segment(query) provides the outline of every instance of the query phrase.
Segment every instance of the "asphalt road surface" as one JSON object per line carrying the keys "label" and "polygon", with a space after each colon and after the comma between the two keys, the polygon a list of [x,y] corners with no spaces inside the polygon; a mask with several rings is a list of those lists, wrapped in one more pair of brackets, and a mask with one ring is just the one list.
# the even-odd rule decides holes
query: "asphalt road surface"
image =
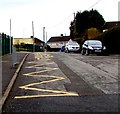
{"label": "asphalt road surface", "polygon": [[84,56],[78,53],[51,52],[42,52],[40,53],[33,53],[29,54],[23,66],[14,85],[6,102],[3,108],[3,113],[16,112],[33,112],[31,113],[38,112],[119,112],[118,83],[119,55],[101,56],[92,55],[88,56]]}

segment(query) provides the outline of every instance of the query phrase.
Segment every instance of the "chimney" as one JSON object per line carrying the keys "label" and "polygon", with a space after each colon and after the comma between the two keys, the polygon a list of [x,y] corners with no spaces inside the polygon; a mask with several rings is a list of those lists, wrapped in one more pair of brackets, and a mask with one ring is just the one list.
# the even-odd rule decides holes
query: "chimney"
{"label": "chimney", "polygon": [[61,34],[61,37],[63,37],[63,34]]}

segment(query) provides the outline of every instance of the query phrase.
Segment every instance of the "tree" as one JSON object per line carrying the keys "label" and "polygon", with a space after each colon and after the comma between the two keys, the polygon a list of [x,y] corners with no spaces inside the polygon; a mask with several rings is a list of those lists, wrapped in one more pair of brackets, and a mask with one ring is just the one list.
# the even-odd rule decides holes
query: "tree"
{"label": "tree", "polygon": [[96,10],[94,10],[92,9],[89,13],[89,18],[88,16],[89,20],[90,24],[89,22],[89,28],[93,27],[96,28],[101,31],[103,28],[104,23],[105,25],[105,21],[102,15]]}
{"label": "tree", "polygon": [[89,11],[86,10],[82,12],[77,12],[75,19],[71,22],[70,29],[70,35],[73,39],[77,37],[86,37],[84,36],[89,28],[94,28],[99,29],[97,30],[101,32],[103,28],[103,26],[105,23],[105,21],[102,15],[96,10],[93,10],[93,9]]}

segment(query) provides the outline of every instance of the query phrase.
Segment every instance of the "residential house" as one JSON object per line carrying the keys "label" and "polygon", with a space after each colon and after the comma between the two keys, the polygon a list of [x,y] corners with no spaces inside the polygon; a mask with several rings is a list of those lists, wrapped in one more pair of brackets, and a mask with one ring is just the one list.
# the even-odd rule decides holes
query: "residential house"
{"label": "residential house", "polygon": [[70,36],[55,36],[57,37],[52,37],[47,41],[47,45],[51,48],[56,49],[60,49],[63,45],[64,47],[66,43],[70,40]]}
{"label": "residential house", "polygon": [[106,22],[103,28],[103,32],[104,32],[114,27],[116,27],[120,26],[120,21],[113,21],[111,22]]}

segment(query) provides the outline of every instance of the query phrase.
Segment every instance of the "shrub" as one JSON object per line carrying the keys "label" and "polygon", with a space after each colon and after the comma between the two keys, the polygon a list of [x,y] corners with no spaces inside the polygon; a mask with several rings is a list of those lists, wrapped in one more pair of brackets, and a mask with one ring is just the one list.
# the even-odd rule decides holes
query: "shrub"
{"label": "shrub", "polygon": [[115,27],[105,32],[101,35],[95,38],[96,39],[101,40],[104,46],[105,45],[107,49],[108,54],[109,53],[120,53],[120,27]]}

